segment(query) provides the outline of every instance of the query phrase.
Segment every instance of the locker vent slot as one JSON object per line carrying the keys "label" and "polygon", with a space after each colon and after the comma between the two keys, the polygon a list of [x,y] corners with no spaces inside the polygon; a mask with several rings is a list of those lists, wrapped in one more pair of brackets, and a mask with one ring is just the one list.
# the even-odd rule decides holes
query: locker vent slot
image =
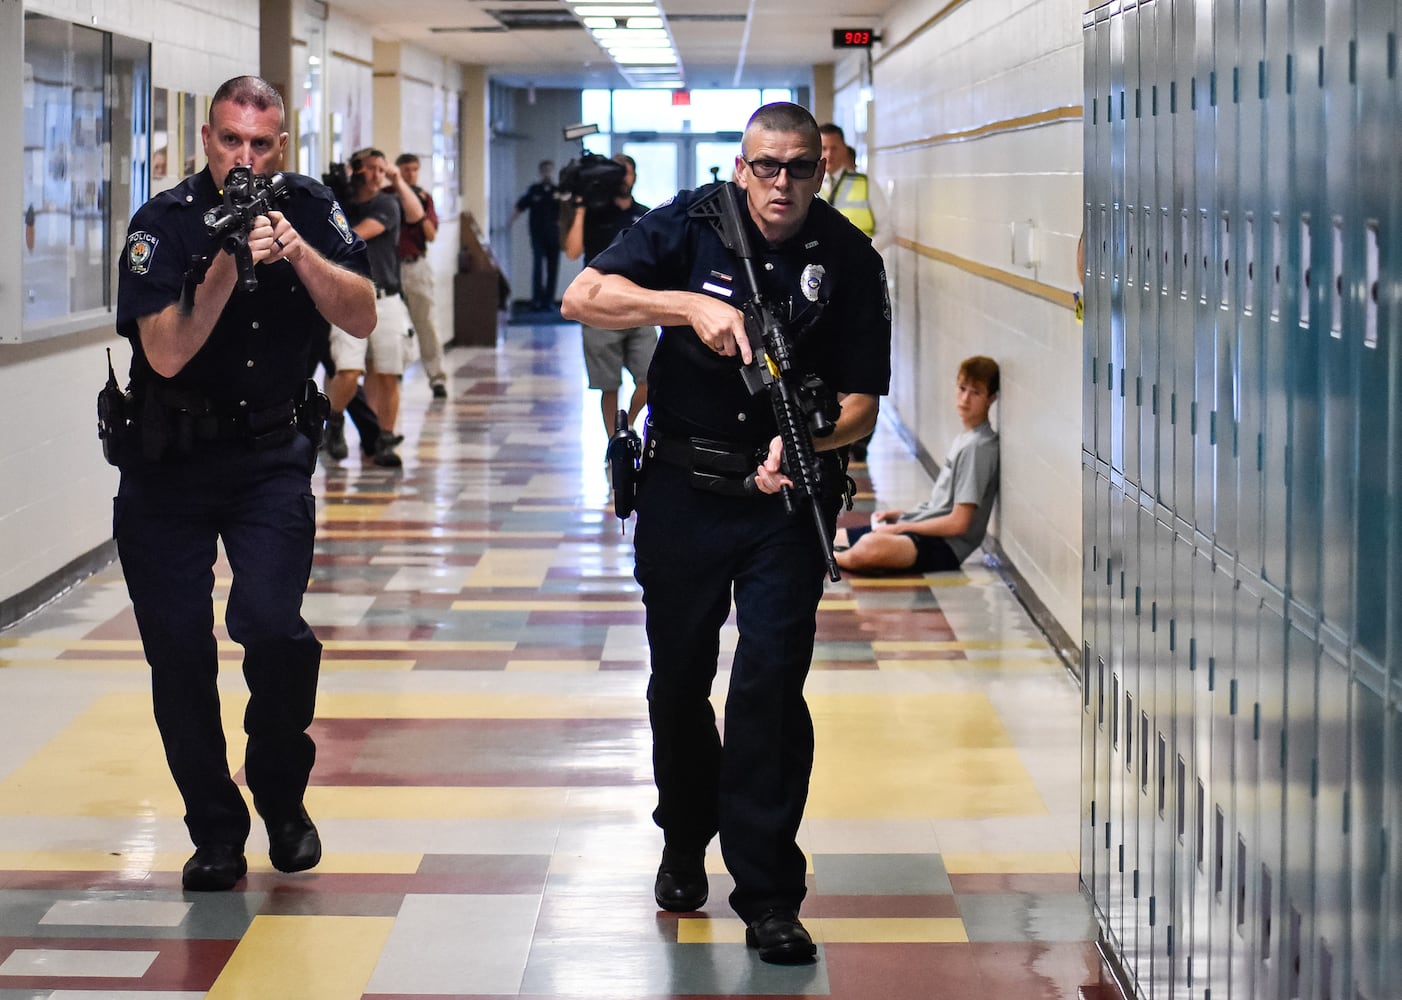
{"label": "locker vent slot", "polygon": [[1237,847],[1236,884],[1236,925],[1239,933],[1243,933],[1246,920],[1246,892],[1247,888],[1246,879],[1246,846],[1243,838],[1239,834]]}
{"label": "locker vent slot", "polygon": [[1299,1000],[1302,978],[1302,916],[1298,908],[1291,901],[1289,908],[1288,951],[1285,973],[1287,997],[1291,1000]]}
{"label": "locker vent slot", "polygon": [[1365,311],[1364,346],[1371,349],[1376,349],[1378,342],[1379,255],[1379,229],[1377,220],[1369,220],[1366,225],[1365,268]]}
{"label": "locker vent slot", "polygon": [[1158,735],[1158,752],[1157,757],[1158,773],[1158,800],[1157,807],[1160,818],[1166,818],[1167,774],[1167,742],[1161,731]]}
{"label": "locker vent slot", "polygon": [[[1225,817],[1222,809],[1219,805],[1214,807],[1214,871],[1213,880],[1214,892],[1219,898],[1224,890],[1225,868]],[[1203,790],[1200,782],[1199,787],[1199,794],[1203,795]]]}
{"label": "locker vent slot", "polygon": [[1260,923],[1261,931],[1259,956],[1263,961],[1271,959],[1273,945],[1272,941],[1273,921],[1272,877],[1270,869],[1263,863],[1261,869],[1260,900]]}

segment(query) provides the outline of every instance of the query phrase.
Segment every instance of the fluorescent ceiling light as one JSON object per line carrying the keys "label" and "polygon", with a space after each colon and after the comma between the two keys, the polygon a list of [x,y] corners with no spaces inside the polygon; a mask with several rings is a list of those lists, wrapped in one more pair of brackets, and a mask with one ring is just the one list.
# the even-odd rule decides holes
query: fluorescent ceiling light
{"label": "fluorescent ceiling light", "polygon": [[584,18],[584,26],[592,31],[616,29],[620,27],[616,19],[612,17],[595,17],[592,16]]}
{"label": "fluorescent ceiling light", "polygon": [[629,16],[626,20],[628,30],[659,29],[664,29],[664,23],[662,17]]}
{"label": "fluorescent ceiling light", "polygon": [[625,32],[601,32],[596,34],[596,39],[602,46],[622,45],[642,47],[669,47],[672,43],[665,33],[659,33],[655,35],[641,35]]}

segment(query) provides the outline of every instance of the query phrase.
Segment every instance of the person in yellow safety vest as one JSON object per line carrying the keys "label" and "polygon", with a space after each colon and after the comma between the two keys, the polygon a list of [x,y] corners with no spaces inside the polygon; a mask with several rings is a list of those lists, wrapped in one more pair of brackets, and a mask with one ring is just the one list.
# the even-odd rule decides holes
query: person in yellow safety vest
{"label": "person in yellow safety vest", "polygon": [[876,217],[872,206],[870,186],[866,175],[857,171],[841,128],[832,122],[820,126],[823,154],[826,160],[827,179],[823,197],[869,237],[875,236],[876,228]]}

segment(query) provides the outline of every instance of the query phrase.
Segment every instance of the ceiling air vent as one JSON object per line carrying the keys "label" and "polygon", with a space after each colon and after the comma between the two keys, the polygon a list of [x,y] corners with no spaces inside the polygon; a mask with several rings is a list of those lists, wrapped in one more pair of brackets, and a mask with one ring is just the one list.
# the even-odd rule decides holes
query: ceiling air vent
{"label": "ceiling air vent", "polygon": [[583,30],[581,23],[568,9],[558,8],[533,10],[529,9],[510,9],[484,8],[485,12],[494,18],[507,30]]}

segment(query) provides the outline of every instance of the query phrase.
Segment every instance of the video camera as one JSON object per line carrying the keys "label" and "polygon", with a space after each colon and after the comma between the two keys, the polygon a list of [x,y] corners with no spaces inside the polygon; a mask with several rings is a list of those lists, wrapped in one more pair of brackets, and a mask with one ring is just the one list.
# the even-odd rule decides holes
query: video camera
{"label": "video camera", "polygon": [[322,183],[330,189],[338,203],[345,203],[351,201],[353,190],[350,178],[350,174],[346,162],[329,162],[328,171],[321,176]]}
{"label": "video camera", "polygon": [[224,183],[222,205],[209,209],[203,218],[208,236],[223,241],[223,248],[234,256],[239,269],[239,287],[248,292],[257,288],[258,281],[253,272],[253,264],[246,240],[257,217],[268,215],[273,209],[274,203],[288,195],[287,179],[279,172],[268,175],[254,175],[250,166],[240,165],[230,169]]}
{"label": "video camera", "polygon": [[[570,200],[577,198],[588,208],[595,209],[605,206],[620,194],[626,171],[624,166],[607,157],[588,151],[582,145],[579,157],[570,161],[560,170],[558,186],[563,199]],[[599,132],[598,125],[567,125],[563,130],[564,137],[568,142]]]}

